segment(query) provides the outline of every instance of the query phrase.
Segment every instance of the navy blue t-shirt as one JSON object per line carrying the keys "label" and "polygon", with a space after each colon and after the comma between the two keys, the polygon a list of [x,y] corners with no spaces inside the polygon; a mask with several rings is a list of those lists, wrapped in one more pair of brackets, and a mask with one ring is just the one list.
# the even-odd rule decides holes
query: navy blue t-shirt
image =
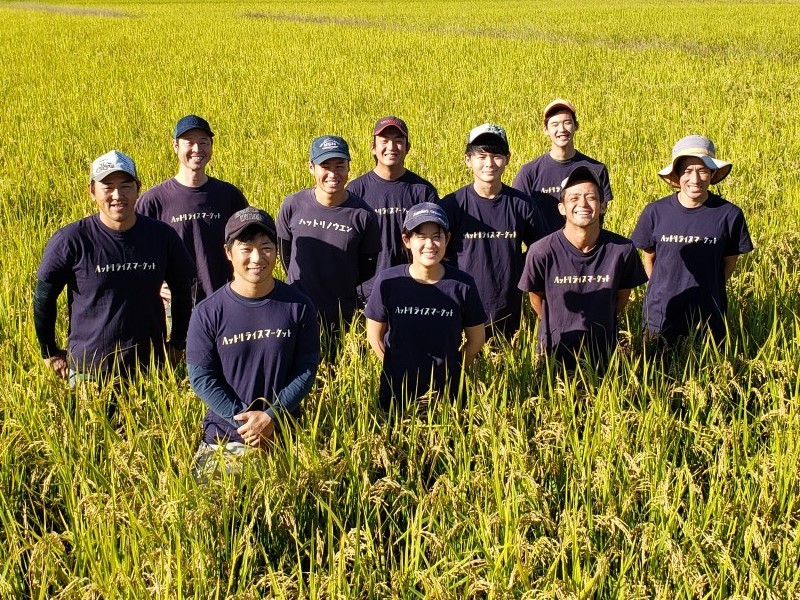
{"label": "navy blue t-shirt", "polygon": [[[436,189],[430,182],[407,169],[402,176],[395,180],[386,180],[371,171],[355,179],[347,185],[347,189],[361,198],[374,209],[377,215],[381,238],[381,250],[377,258],[376,275],[388,267],[409,262],[401,236],[403,223],[407,210],[418,203],[427,202],[437,203],[439,199]],[[374,281],[374,276],[360,286],[360,300],[365,303],[371,292]]]}
{"label": "navy blue t-shirt", "polygon": [[434,390],[443,391],[448,383],[452,397],[457,393],[461,370],[461,353],[462,335],[465,328],[485,324],[486,316],[475,283],[471,276],[448,265],[441,280],[433,284],[421,283],[410,276],[409,265],[401,265],[385,269],[379,274],[365,310],[366,317],[374,321],[388,324],[384,341],[385,351],[380,391],[381,406],[388,407],[392,397],[402,400],[416,399],[428,392],[432,383]]}
{"label": "navy blue t-shirt", "polygon": [[175,230],[184,243],[196,266],[199,284],[195,293],[195,302],[198,302],[232,279],[232,267],[224,252],[224,230],[229,217],[249,205],[238,187],[210,176],[205,184],[196,188],[184,186],[174,178],[165,181],[144,192],[135,205],[137,212],[165,222]]}
{"label": "navy blue t-shirt", "polygon": [[62,288],[66,285],[69,316],[68,351],[70,368],[80,372],[110,370],[115,360],[124,370],[149,364],[151,350],[160,358],[167,333],[164,308],[160,295],[161,284],[165,281],[188,287],[195,276],[193,263],[177,234],[168,225],[139,214],[133,227],[125,231],[114,231],[101,223],[98,213],[63,227],[57,231],[47,243],[37,274],[39,280]]}
{"label": "navy blue t-shirt", "polygon": [[507,335],[511,335],[519,328],[522,295],[517,286],[524,264],[523,243],[528,247],[547,233],[542,216],[537,206],[522,192],[504,185],[496,198],[487,200],[479,195],[470,183],[442,199],[441,205],[447,213],[452,236],[447,249],[448,258],[456,261],[458,268],[468,273],[474,278],[490,323]]}
{"label": "navy blue t-shirt", "polygon": [[643,311],[645,322],[650,332],[663,335],[669,342],[686,335],[698,325],[707,322],[715,339],[720,340],[726,335],[724,319],[727,309],[726,282],[724,276],[724,258],[751,252],[753,247],[745,219],[740,208],[712,193],[701,207],[689,209],[680,204],[676,193],[645,206],[632,235],[633,241],[638,248],[655,253],[655,263],[647,290]]}
{"label": "navy blue t-shirt", "polygon": [[358,305],[357,293],[359,262],[362,256],[375,255],[380,251],[380,235],[376,214],[360,197],[350,192],[347,201],[336,207],[326,207],[317,202],[313,187],[288,196],[281,205],[276,223],[278,237],[291,243],[291,258],[287,275],[287,282],[296,286],[311,298],[324,322],[331,325],[338,323],[340,311],[344,322],[351,321]]}
{"label": "navy blue t-shirt", "polygon": [[585,166],[593,170],[598,176],[603,188],[605,201],[611,201],[613,197],[608,171],[604,164],[579,152],[566,161],[559,161],[552,158],[548,152],[529,162],[522,165],[512,183],[513,187],[522,191],[530,196],[540,207],[545,218],[549,225],[548,232],[553,232],[563,228],[565,222],[564,217],[558,212],[558,202],[561,190],[561,184],[574,168],[578,166]]}
{"label": "navy blue t-shirt", "polygon": [[[242,403],[234,409],[234,414],[252,410],[267,410],[275,401],[279,393],[296,375],[294,370],[297,357],[319,351],[319,333],[315,309],[309,298],[285,283],[276,280],[274,289],[266,297],[256,300],[240,297],[227,284],[198,305],[192,313],[187,340],[186,363],[218,372]],[[204,421],[204,441],[212,444],[222,440],[242,442],[242,438],[224,418],[209,410]]]}
{"label": "navy blue t-shirt", "polygon": [[554,352],[558,358],[572,358],[582,345],[599,358],[614,348],[618,341],[618,327],[616,311],[616,295],[619,290],[632,289],[646,282],[647,278],[640,258],[631,240],[609,231],[602,230],[595,246],[589,253],[583,253],[568,241],[562,229],[540,240],[529,248],[524,271],[518,286],[524,291],[544,293],[543,315],[539,328],[539,350],[549,353]]}

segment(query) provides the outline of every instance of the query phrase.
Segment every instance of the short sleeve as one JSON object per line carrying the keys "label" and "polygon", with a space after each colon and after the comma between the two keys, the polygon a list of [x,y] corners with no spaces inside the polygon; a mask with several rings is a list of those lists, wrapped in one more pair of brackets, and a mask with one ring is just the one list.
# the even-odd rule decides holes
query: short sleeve
{"label": "short sleeve", "polygon": [[485,324],[487,320],[487,316],[484,308],[483,303],[475,283],[470,281],[466,293],[463,320],[463,327],[472,327]]}
{"label": "short sleeve", "polygon": [[69,242],[63,230],[58,230],[50,239],[46,245],[41,262],[36,274],[38,280],[63,288],[73,277],[73,269],[77,259],[75,250]]}
{"label": "short sleeve", "polygon": [[544,273],[544,261],[545,257],[538,248],[535,246],[528,250],[526,257],[525,264],[518,286],[519,289],[525,292],[544,292],[545,288]]}
{"label": "short sleeve", "polygon": [[376,279],[371,293],[364,311],[365,317],[374,321],[384,323],[388,322],[388,311],[383,299],[385,292],[385,288],[388,282],[384,277],[384,272],[380,272]]}
{"label": "short sleeve", "polygon": [[728,240],[726,241],[725,256],[734,256],[748,253],[753,250],[753,246],[749,231],[743,212],[737,207],[736,212],[730,224],[730,228]]}
{"label": "short sleeve", "polygon": [[626,247],[624,259],[623,272],[619,282],[619,289],[632,289],[641,285],[647,282],[648,278],[645,271],[640,257],[638,253],[632,245]]}
{"label": "short sleeve", "polygon": [[636,248],[651,252],[655,250],[655,240],[653,239],[654,231],[654,211],[652,208],[653,205],[647,205],[643,210],[632,233],[631,238]]}
{"label": "short sleeve", "polygon": [[364,230],[362,239],[359,245],[359,251],[361,255],[371,255],[378,254],[381,250],[380,230],[377,218],[377,214],[371,209],[365,209],[366,217],[364,221]]}
{"label": "short sleeve", "polygon": [[216,346],[216,339],[217,333],[214,329],[209,309],[210,305],[208,300],[199,304],[191,314],[186,343],[186,363],[221,372],[221,366]]}

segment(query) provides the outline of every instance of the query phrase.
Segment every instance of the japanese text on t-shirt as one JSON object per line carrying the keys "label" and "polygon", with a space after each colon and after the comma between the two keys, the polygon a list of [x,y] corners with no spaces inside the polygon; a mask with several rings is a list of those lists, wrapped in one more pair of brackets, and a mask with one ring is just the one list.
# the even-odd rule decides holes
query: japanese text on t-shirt
{"label": "japanese text on t-shirt", "polygon": [[607,283],[611,281],[611,275],[564,275],[563,277],[555,276],[553,282],[555,284],[569,284],[592,283]]}
{"label": "japanese text on t-shirt", "polygon": [[123,271],[156,270],[156,262],[149,263],[147,262],[127,262],[125,263],[111,263],[103,265],[97,265],[95,269],[95,273],[102,273]]}
{"label": "japanese text on t-shirt", "polygon": [[477,231],[475,232],[468,232],[463,235],[464,239],[514,239],[518,236],[516,231]]}
{"label": "japanese text on t-shirt", "polygon": [[279,329],[259,329],[238,333],[230,337],[222,336],[222,345],[227,345],[269,338],[288,338],[292,336],[292,331],[287,329]]}
{"label": "japanese text on t-shirt", "polygon": [[194,213],[187,213],[171,216],[171,222],[175,223],[194,220],[217,220],[221,218],[221,213],[205,212],[198,212]]}
{"label": "japanese text on t-shirt", "polygon": [[408,315],[412,315],[442,317],[452,317],[454,314],[454,310],[450,309],[430,307],[410,306],[397,306],[395,310],[395,314]]}
{"label": "japanese text on t-shirt", "polygon": [[351,232],[354,229],[350,226],[346,225],[323,220],[311,219],[301,219],[299,221],[299,225],[304,226],[321,229],[327,229],[347,233]]}
{"label": "japanese text on t-shirt", "polygon": [[659,242],[692,244],[696,243],[711,244],[716,244],[719,238],[715,237],[705,237],[689,235],[662,235]]}

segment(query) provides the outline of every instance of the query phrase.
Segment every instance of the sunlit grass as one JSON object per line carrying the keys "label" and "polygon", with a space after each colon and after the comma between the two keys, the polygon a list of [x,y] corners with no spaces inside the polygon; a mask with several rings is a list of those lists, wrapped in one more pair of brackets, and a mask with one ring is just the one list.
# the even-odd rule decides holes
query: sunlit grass
{"label": "sunlit grass", "polygon": [[[798,105],[798,6],[794,3],[581,2],[568,7],[556,2],[401,3],[119,4],[3,4],[0,8],[0,84],[5,104],[0,116],[0,488],[0,598],[710,598],[792,598],[800,596],[800,376],[800,235],[800,130],[789,108]],[[719,191],[744,208],[758,250],[742,260],[730,284],[730,337],[723,348],[699,343],[658,358],[640,344],[640,289],[623,321],[627,339],[603,376],[585,362],[573,374],[535,356],[532,322],[512,344],[487,348],[468,377],[466,401],[456,406],[432,405],[416,414],[384,415],[377,407],[378,368],[359,325],[347,337],[336,365],[324,365],[301,420],[272,452],[244,459],[241,473],[197,484],[190,472],[203,412],[181,371],[144,377],[120,390],[108,385],[71,392],[42,367],[30,318],[30,297],[44,242],[57,228],[94,210],[85,189],[90,160],[114,146],[136,158],[146,188],[175,172],[169,137],[176,118],[191,111],[204,115],[218,132],[211,172],[240,186],[252,203],[275,212],[283,196],[311,183],[305,165],[310,138],[322,133],[342,133],[354,151],[353,176],[370,168],[369,133],[377,116],[399,113],[411,126],[409,165],[446,193],[468,182],[462,158],[467,130],[487,120],[505,125],[512,145],[509,183],[520,164],[547,149],[537,113],[554,96],[568,97],[578,106],[577,147],[609,164],[615,195],[606,225],[628,235],[644,203],[668,193],[656,175],[675,140],[688,133],[706,133],[735,168]]]}

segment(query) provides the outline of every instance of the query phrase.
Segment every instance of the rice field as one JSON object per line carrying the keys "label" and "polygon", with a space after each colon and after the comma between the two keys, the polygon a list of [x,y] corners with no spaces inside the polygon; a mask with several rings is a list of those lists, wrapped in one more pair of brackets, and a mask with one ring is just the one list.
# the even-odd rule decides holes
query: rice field
{"label": "rice field", "polygon": [[[659,598],[800,598],[800,269],[800,120],[800,5],[795,2],[622,1],[400,2],[139,3],[0,3],[0,240],[0,598]],[[388,418],[377,410],[378,364],[368,350],[362,326],[349,333],[338,363],[322,367],[303,420],[274,451],[243,461],[241,474],[197,484],[190,473],[204,408],[191,392],[183,369],[133,381],[128,388],[70,391],[43,367],[30,317],[34,276],[45,242],[56,229],[95,210],[85,189],[91,160],[114,147],[135,158],[145,189],[176,172],[170,137],[176,118],[191,112],[207,117],[217,134],[210,174],[239,185],[251,203],[275,213],[284,195],[312,184],[306,166],[309,141],[316,135],[338,133],[351,143],[353,177],[372,168],[368,137],[377,116],[399,114],[411,127],[408,166],[447,193],[471,181],[462,158],[468,129],[489,120],[507,128],[512,151],[507,184],[521,164],[549,148],[538,119],[542,106],[561,95],[578,108],[577,148],[608,164],[615,196],[605,226],[628,236],[644,204],[669,192],[657,176],[677,138],[692,133],[706,134],[735,169],[717,190],[744,209],[757,250],[741,260],[730,284],[729,337],[726,346],[686,345],[663,359],[647,355],[640,342],[642,290],[636,292],[623,322],[629,338],[603,378],[587,363],[571,374],[533,356],[534,326],[531,317],[515,343],[485,348],[470,376],[466,402]],[[59,333],[66,332],[63,299]]]}

